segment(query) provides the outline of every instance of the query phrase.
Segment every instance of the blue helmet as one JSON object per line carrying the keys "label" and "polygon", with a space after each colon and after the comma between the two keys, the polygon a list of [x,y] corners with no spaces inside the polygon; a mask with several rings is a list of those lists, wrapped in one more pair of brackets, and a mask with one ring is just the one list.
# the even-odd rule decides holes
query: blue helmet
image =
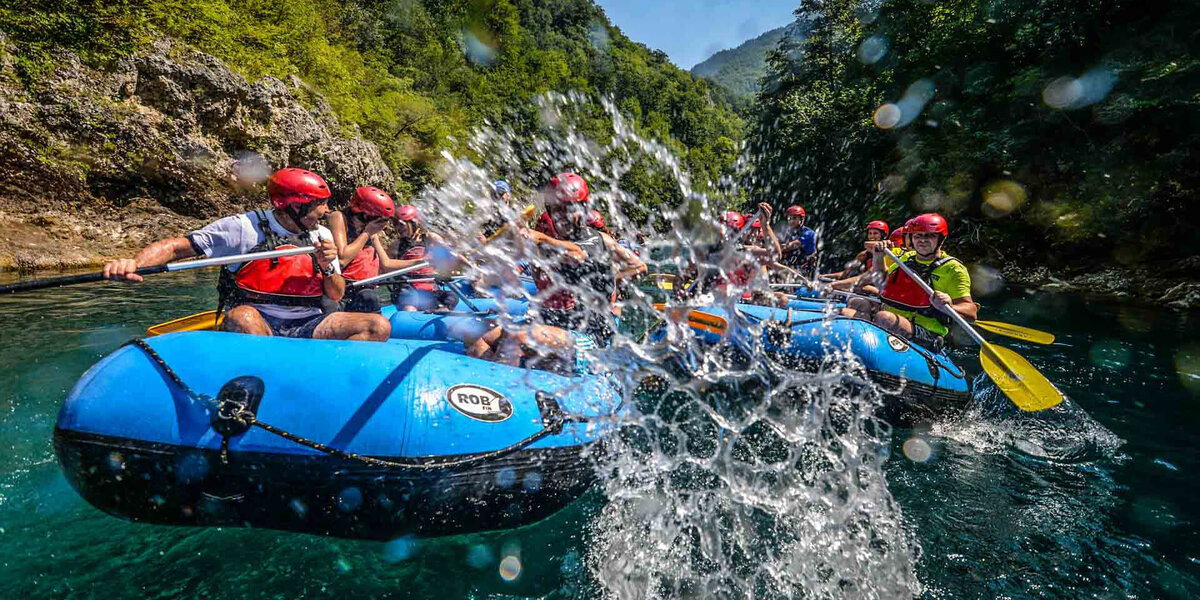
{"label": "blue helmet", "polygon": [[506,180],[501,179],[496,181],[492,184],[494,192],[497,196],[499,196],[507,193],[511,193],[511,188],[509,184]]}

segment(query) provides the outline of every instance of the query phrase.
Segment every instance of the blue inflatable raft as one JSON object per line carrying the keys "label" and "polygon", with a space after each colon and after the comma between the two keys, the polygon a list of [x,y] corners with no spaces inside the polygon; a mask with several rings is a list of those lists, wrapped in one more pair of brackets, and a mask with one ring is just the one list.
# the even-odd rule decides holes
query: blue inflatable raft
{"label": "blue inflatable raft", "polygon": [[[752,325],[765,325],[762,329],[764,348],[790,367],[812,370],[818,367],[835,351],[848,351],[862,363],[869,377],[885,397],[883,417],[895,425],[910,426],[944,418],[962,410],[971,399],[971,383],[965,371],[953,363],[945,353],[935,353],[890,333],[867,321],[837,316],[824,311],[823,303],[813,302],[804,308],[791,310],[751,305],[737,305],[737,312]],[[709,343],[717,343],[728,335],[729,314],[724,308],[707,307],[690,311],[688,323],[700,338]]]}
{"label": "blue inflatable raft", "polygon": [[215,332],[190,332],[165,335],[128,344],[94,365],[73,387],[60,413],[54,435],[55,450],[69,483],[91,504],[111,514],[135,521],[176,525],[253,526],[359,539],[390,539],[403,534],[442,535],[509,528],[537,521],[578,498],[593,480],[593,466],[581,451],[613,432],[621,397],[607,380],[592,376],[571,378],[468,358],[458,343],[410,340],[376,343],[286,339]]}

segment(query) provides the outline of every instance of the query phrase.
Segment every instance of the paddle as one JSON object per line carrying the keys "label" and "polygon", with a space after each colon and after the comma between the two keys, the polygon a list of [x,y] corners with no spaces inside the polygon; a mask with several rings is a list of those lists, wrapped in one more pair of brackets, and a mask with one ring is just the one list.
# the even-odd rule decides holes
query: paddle
{"label": "paddle", "polygon": [[1000,335],[1033,343],[1044,345],[1048,345],[1053,344],[1056,338],[1053,334],[1038,330],[1013,324],[991,321],[984,321],[976,320],[975,325],[984,330]]}
{"label": "paddle", "polygon": [[361,280],[356,281],[349,283],[349,287],[360,287],[373,284],[404,275],[411,272],[425,268],[430,266],[428,262],[423,261],[421,262],[404,268]]}
{"label": "paddle", "polygon": [[[142,276],[161,273],[204,268],[247,262],[253,260],[278,258],[312,253],[316,251],[316,247],[306,246],[296,248],[205,259],[180,261],[158,266],[140,268],[135,273]],[[108,280],[102,272],[24,281],[0,286],[0,293],[12,293],[78,284],[95,282]]]}
{"label": "paddle", "polygon": [[[980,360],[986,374],[1013,403],[1023,411],[1032,412],[1054,407],[1064,400],[1063,394],[1030,363],[1012,350],[990,344],[955,310],[945,310],[946,314],[968,334],[981,347]],[[933,299],[935,292],[925,281],[918,276],[889,249],[885,247],[884,251],[893,259],[899,268],[921,287],[923,291]]]}
{"label": "paddle", "polygon": [[[1031,328],[1008,323],[983,320],[975,320],[974,325],[979,328],[995,334],[1033,343],[1044,345],[1053,344],[1056,338],[1053,334]],[[849,298],[858,298],[879,303],[880,299],[851,292],[837,291],[833,295],[840,295]],[[780,288],[787,287],[804,287],[800,284],[772,284],[772,287]],[[791,297],[809,301],[821,301],[824,299],[811,298]]]}

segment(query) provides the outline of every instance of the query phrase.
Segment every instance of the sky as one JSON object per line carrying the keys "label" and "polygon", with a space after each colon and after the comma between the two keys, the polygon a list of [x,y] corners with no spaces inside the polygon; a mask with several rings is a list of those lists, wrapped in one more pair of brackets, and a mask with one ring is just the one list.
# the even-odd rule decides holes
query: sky
{"label": "sky", "polygon": [[605,11],[611,22],[622,30],[628,37],[653,49],[663,50],[678,67],[689,69],[721,49],[732,48],[764,32],[790,23],[794,18],[793,12],[800,4],[800,0],[595,0]]}

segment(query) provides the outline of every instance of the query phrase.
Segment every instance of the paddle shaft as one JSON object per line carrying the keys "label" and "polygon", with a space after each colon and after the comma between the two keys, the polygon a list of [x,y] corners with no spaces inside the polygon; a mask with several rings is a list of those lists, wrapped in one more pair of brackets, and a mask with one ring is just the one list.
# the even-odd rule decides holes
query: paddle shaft
{"label": "paddle shaft", "polygon": [[373,284],[404,275],[411,272],[425,268],[430,266],[428,262],[422,261],[422,262],[394,271],[350,283],[349,287],[360,287]]}
{"label": "paddle shaft", "polygon": [[[253,260],[278,258],[312,253],[316,251],[316,247],[306,246],[296,248],[205,259],[180,261],[163,265],[139,268],[135,273],[140,276],[241,263]],[[100,272],[17,282],[0,287],[0,293],[12,293],[86,283],[104,281],[108,279]]]}
{"label": "paddle shaft", "polygon": [[[907,265],[903,262],[889,249],[885,247],[884,252],[894,260],[900,269],[921,287],[924,292],[930,296],[932,302],[936,295],[935,291]],[[949,307],[946,307],[950,310],[942,311],[946,314],[968,334],[975,342],[981,346],[986,346],[987,343],[974,327],[970,325],[967,321],[961,314]]]}

